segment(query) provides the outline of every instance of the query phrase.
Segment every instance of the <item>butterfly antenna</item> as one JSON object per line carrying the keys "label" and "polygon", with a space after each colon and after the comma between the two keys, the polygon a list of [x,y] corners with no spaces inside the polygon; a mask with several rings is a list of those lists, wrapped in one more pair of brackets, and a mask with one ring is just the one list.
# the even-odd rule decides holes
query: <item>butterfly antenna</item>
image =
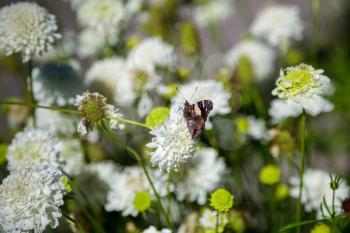
{"label": "butterfly antenna", "polygon": [[190,102],[194,96],[197,90],[198,90],[198,86],[197,86],[194,91],[189,101]]}
{"label": "butterfly antenna", "polygon": [[177,92],[187,101],[187,100],[184,96],[180,91],[177,86],[176,88]]}

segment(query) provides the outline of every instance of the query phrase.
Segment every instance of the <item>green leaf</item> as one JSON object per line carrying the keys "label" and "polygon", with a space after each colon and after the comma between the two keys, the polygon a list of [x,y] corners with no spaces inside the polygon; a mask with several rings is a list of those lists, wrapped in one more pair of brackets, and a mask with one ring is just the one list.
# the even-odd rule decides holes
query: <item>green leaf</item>
{"label": "green leaf", "polygon": [[5,162],[6,164],[7,159],[6,157],[8,145],[6,144],[0,144],[0,166],[4,164]]}
{"label": "green leaf", "polygon": [[279,232],[282,232],[290,229],[295,228],[299,226],[302,226],[311,224],[323,221],[322,219],[320,220],[309,220],[301,222],[293,223],[290,224],[286,226],[279,230]]}
{"label": "green leaf", "polygon": [[151,111],[146,118],[145,124],[150,127],[152,128],[163,123],[168,117],[170,113],[170,109],[166,107],[158,107],[151,110]]}

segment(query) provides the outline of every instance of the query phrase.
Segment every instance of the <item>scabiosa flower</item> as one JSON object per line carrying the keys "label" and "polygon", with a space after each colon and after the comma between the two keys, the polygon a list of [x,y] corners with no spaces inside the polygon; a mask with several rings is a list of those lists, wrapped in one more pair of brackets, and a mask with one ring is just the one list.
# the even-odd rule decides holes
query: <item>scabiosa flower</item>
{"label": "scabiosa flower", "polygon": [[262,10],[255,19],[250,27],[250,31],[254,36],[265,39],[267,42],[273,46],[277,46],[284,50],[289,47],[290,40],[301,40],[303,37],[302,30],[303,32],[303,25],[302,21],[300,17],[300,10],[297,6],[281,5],[272,5]]}
{"label": "scabiosa flower", "polygon": [[[287,113],[280,113],[281,111],[276,111],[281,114],[274,113],[270,110],[271,114],[275,115],[276,120],[279,120],[288,115],[295,116],[303,109],[310,115],[314,116],[320,113],[329,111],[333,109],[333,105],[322,97],[328,94],[332,90],[332,86],[328,77],[323,74],[323,70],[315,70],[311,65],[300,64],[300,65],[281,70],[279,78],[276,81],[276,87],[272,92],[273,95],[277,96],[285,102],[277,102],[274,104],[278,107],[285,105],[284,109],[288,109]],[[294,104],[288,101],[296,103],[299,107]]]}
{"label": "scabiosa flower", "polygon": [[325,224],[322,223],[315,226],[315,227],[311,229],[310,233],[331,233],[331,230],[329,226]]}
{"label": "scabiosa flower", "polygon": [[[179,88],[179,93],[175,96],[171,100],[174,106],[181,108],[183,107],[185,101],[184,96],[191,105],[203,100],[211,100],[214,107],[210,113],[209,116],[222,115],[229,113],[231,110],[229,102],[231,95],[228,91],[226,91],[221,83],[214,80],[197,80],[191,82],[187,84],[181,85]],[[208,129],[212,126],[210,122],[211,121],[207,121],[206,126]]]}
{"label": "scabiosa flower", "polygon": [[261,183],[269,185],[273,185],[279,182],[280,181],[281,173],[280,169],[275,165],[271,164],[268,164],[261,169],[259,175],[259,179]]}
{"label": "scabiosa flower", "polygon": [[[303,181],[304,185],[302,191],[302,200],[301,200],[304,205],[305,211],[310,212],[313,210],[316,210],[318,219],[322,218],[322,212],[320,211],[320,207],[323,202],[324,197],[329,208],[333,207],[332,206],[332,199],[333,191],[330,186],[331,181],[330,176],[327,172],[321,170],[313,169],[306,169],[303,177]],[[341,201],[348,197],[349,189],[348,185],[343,181],[339,186],[335,193],[335,211],[339,213],[341,210]],[[297,198],[299,194],[299,179],[296,175],[290,178],[291,187],[290,192],[290,196]],[[328,211],[323,211],[324,215],[328,215]]]}
{"label": "scabiosa flower", "polygon": [[233,2],[230,0],[217,0],[215,1],[209,1],[206,3],[197,7],[196,8],[193,13],[194,15],[194,19],[198,26],[203,27],[209,26],[210,24],[214,24],[219,23],[225,20],[231,15],[233,14]]}
{"label": "scabiosa flower", "polygon": [[46,9],[34,3],[24,2],[13,4],[4,7],[0,9],[0,19],[1,23],[0,28],[0,50],[4,51],[8,55],[15,53],[20,53],[22,56],[23,62],[26,62],[34,56],[42,54],[52,47],[53,42],[61,36],[57,32],[57,25],[55,16],[47,12]]}
{"label": "scabiosa flower", "polygon": [[275,54],[273,49],[262,43],[258,41],[254,40],[245,40],[240,42],[231,49],[226,56],[226,64],[231,67],[235,69],[239,64],[240,60],[245,58],[249,60],[254,73],[257,80],[261,80],[269,77],[268,75],[272,72],[274,64]]}
{"label": "scabiosa flower", "polygon": [[[118,109],[117,109],[112,105],[106,103],[106,98],[102,95],[96,92],[95,93],[91,93],[88,91],[76,96],[75,105],[78,106],[79,111],[81,112],[82,118],[78,126],[78,132],[82,135],[87,134],[88,129],[90,129],[96,124],[101,122],[106,119],[111,118],[121,118],[123,114],[120,114]],[[123,129],[124,125],[117,120],[113,119],[109,119],[109,124],[110,128],[115,129]]]}
{"label": "scabiosa flower", "polygon": [[156,227],[152,226],[150,226],[150,227],[144,230],[143,233],[171,233],[171,230],[165,228],[159,231],[158,231]]}
{"label": "scabiosa flower", "polygon": [[153,128],[150,132],[151,135],[153,135],[152,141],[146,145],[146,146],[155,150],[150,153],[153,166],[158,166],[159,168],[168,172],[175,170],[176,171],[178,167],[186,162],[191,159],[195,150],[195,141],[193,141],[185,119],[184,118],[181,109],[174,107],[171,110],[170,115],[166,121],[162,124]]}
{"label": "scabiosa flower", "polygon": [[212,192],[219,184],[223,176],[227,173],[227,169],[223,159],[218,157],[217,151],[212,148],[204,148],[195,152],[194,156],[189,163],[184,166],[183,170],[181,170],[185,173],[174,177],[176,186],[175,192],[177,197],[180,202],[186,199],[190,201],[196,201],[200,205],[204,205],[206,202],[208,193]]}
{"label": "scabiosa flower", "polygon": [[5,178],[0,186],[0,226],[7,232],[33,232],[40,233],[44,231],[48,225],[52,228],[56,228],[59,224],[58,220],[62,215],[59,207],[64,204],[63,197],[65,194],[65,186],[61,181],[62,177],[62,173],[58,170],[52,167],[46,166],[36,166],[28,168],[20,168],[12,170],[9,176]]}
{"label": "scabiosa flower", "polygon": [[58,167],[61,162],[62,162],[59,156],[59,154],[62,149],[62,143],[48,131],[39,129],[32,128],[28,128],[21,132],[17,133],[8,148],[7,155],[8,164],[8,168],[10,171],[16,168],[31,166],[42,164],[48,164],[52,166]]}
{"label": "scabiosa flower", "polygon": [[256,140],[268,141],[270,139],[270,135],[268,134],[265,121],[262,119],[258,119],[253,116],[249,116],[247,117],[248,127],[247,134],[252,138]]}
{"label": "scabiosa flower", "polygon": [[220,213],[224,213],[231,209],[234,203],[234,197],[231,193],[224,189],[218,189],[212,193],[210,199],[210,206]]}

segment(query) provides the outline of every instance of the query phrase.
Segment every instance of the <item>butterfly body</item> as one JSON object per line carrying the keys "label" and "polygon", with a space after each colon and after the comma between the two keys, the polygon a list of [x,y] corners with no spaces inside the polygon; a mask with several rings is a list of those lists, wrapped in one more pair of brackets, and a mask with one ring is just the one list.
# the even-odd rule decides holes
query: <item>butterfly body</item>
{"label": "butterfly body", "polygon": [[191,134],[193,140],[197,140],[201,135],[205,127],[205,124],[207,120],[209,112],[213,109],[213,105],[212,101],[208,100],[204,100],[200,101],[195,104],[190,104],[187,100],[184,105],[183,114],[187,124],[187,126]]}

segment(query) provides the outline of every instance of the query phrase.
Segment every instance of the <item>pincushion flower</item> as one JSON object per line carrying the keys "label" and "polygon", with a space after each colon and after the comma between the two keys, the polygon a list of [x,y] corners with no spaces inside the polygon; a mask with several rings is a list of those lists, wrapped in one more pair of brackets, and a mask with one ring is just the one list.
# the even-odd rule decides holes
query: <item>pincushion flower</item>
{"label": "pincushion flower", "polygon": [[195,150],[195,141],[193,141],[185,119],[184,118],[181,109],[174,107],[171,110],[170,115],[166,121],[162,124],[153,128],[150,133],[153,137],[151,142],[147,144],[147,147],[154,149],[154,151],[150,153],[153,166],[157,166],[161,169],[169,172],[174,170],[177,171],[178,167],[186,162],[191,159]]}
{"label": "pincushion flower", "polygon": [[58,220],[62,215],[59,207],[64,204],[63,197],[66,193],[64,184],[61,181],[62,177],[62,173],[58,170],[52,167],[46,166],[34,166],[32,167],[20,168],[12,170],[9,176],[5,178],[0,186],[0,225],[4,230],[6,232],[28,232],[42,233],[49,226],[52,228],[56,228],[59,224]]}
{"label": "pincushion flower", "polygon": [[234,197],[231,193],[224,189],[218,189],[212,193],[210,199],[210,206],[220,213],[224,213],[231,209],[234,203]]}
{"label": "pincushion flower", "polygon": [[112,105],[106,103],[106,98],[102,95],[96,92],[95,93],[91,93],[88,91],[76,96],[75,105],[78,106],[78,110],[80,111],[82,118],[78,126],[78,132],[82,135],[87,134],[88,129],[90,129],[95,125],[107,119],[109,120],[109,125],[111,129],[123,129],[124,125],[114,118],[121,118],[122,114]]}
{"label": "pincushion flower", "polygon": [[142,232],[145,233],[171,233],[171,230],[165,228],[160,230],[159,232],[156,227],[152,226],[149,227]]}
{"label": "pincushion flower", "polygon": [[[303,177],[303,181],[304,185],[302,191],[302,200],[301,200],[304,205],[305,211],[310,212],[316,209],[318,219],[322,218],[322,212],[320,211],[320,207],[323,202],[323,197],[327,205],[330,209],[332,206],[332,201],[333,191],[330,186],[331,181],[330,176],[328,173],[322,170],[312,169],[306,169]],[[335,210],[337,213],[341,212],[341,201],[348,197],[349,190],[349,186],[343,180],[339,186],[335,193]],[[289,179],[291,184],[290,195],[293,197],[297,198],[299,194],[299,177],[294,176]],[[327,211],[322,211],[327,215],[328,215]]]}
{"label": "pincushion flower", "polygon": [[44,8],[34,3],[24,2],[13,4],[0,8],[0,19],[1,23],[0,28],[0,50],[1,50],[8,55],[15,53],[20,53],[22,57],[23,62],[26,62],[36,55],[40,55],[50,49],[55,41],[61,37],[57,30],[58,29],[55,16],[51,14]]}
{"label": "pincushion flower", "polygon": [[[276,88],[272,92],[272,94],[278,97],[285,102],[276,102],[279,107],[283,106],[293,111],[288,111],[288,113],[276,114],[276,120],[289,115],[296,116],[300,111],[304,110],[311,115],[315,116],[321,112],[330,111],[334,106],[323,97],[331,92],[332,86],[328,77],[323,74],[323,70],[315,70],[311,65],[299,64],[301,65],[286,68],[285,70],[281,70],[280,75],[276,81]],[[277,110],[278,113],[281,112]]]}
{"label": "pincushion flower", "polygon": [[257,80],[261,80],[265,78],[268,78],[271,73],[273,69],[274,64],[275,56],[274,50],[269,47],[261,42],[254,40],[244,40],[235,45],[228,53],[226,56],[226,64],[234,69],[238,66],[241,59],[247,58],[253,70],[255,76]]}
{"label": "pincushion flower", "polygon": [[63,149],[61,141],[60,141],[48,131],[39,129],[32,128],[28,128],[21,132],[17,133],[8,148],[7,154],[8,168],[10,171],[17,168],[42,164],[48,164],[55,167],[58,167],[62,161],[59,156],[59,154]]}
{"label": "pincushion flower", "polygon": [[[187,100],[191,104],[195,104],[199,101],[206,100],[211,100],[214,106],[209,115],[208,120],[206,124],[206,128],[211,128],[212,126],[209,120],[211,116],[220,115],[224,115],[230,112],[231,110],[229,102],[231,97],[230,93],[224,89],[224,86],[220,82],[213,80],[197,80],[180,86],[178,94],[172,98],[172,104],[178,108],[182,108],[184,103]],[[185,101],[184,97],[187,99]]]}
{"label": "pincushion flower", "polygon": [[303,24],[300,15],[300,10],[297,6],[283,5],[271,5],[262,10],[258,15],[253,22],[250,27],[250,31],[254,36],[265,39],[267,42],[273,46],[277,46],[284,50],[289,47],[290,40],[301,40],[303,37],[302,30],[303,32]]}
{"label": "pincushion flower", "polygon": [[259,175],[259,179],[261,183],[269,185],[273,185],[279,182],[280,181],[281,173],[280,169],[276,165],[270,164],[268,164],[261,168]]}
{"label": "pincushion flower", "polygon": [[210,26],[208,25],[219,23],[225,20],[231,15],[233,14],[233,2],[230,0],[217,0],[215,1],[209,1],[206,3],[202,5],[197,6],[194,11],[193,13],[194,15],[194,19],[198,26],[203,27]]}
{"label": "pincushion flower", "polygon": [[174,177],[176,186],[175,192],[177,197],[178,201],[188,200],[193,202],[196,201],[200,205],[204,205],[207,200],[207,195],[215,189],[219,184],[222,178],[227,173],[227,169],[223,159],[218,157],[217,151],[212,148],[204,148],[195,152],[194,156],[188,164],[186,164],[182,170],[184,174],[180,173],[181,175]]}

